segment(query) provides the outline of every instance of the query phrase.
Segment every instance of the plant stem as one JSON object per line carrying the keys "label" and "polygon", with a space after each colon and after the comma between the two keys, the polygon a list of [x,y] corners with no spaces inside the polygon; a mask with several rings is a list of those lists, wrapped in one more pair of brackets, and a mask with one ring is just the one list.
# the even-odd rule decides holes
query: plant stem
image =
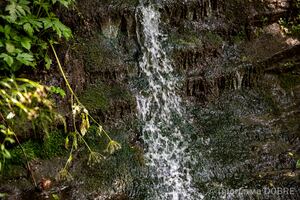
{"label": "plant stem", "polygon": [[[50,42],[49,42],[53,52],[59,68],[60,72],[61,73],[63,77],[67,87],[71,93],[72,96],[74,97],[78,104],[84,108],[86,107],[81,103],[79,99],[71,87],[67,78],[65,74],[59,59],[57,55],[56,51],[52,43]],[[89,113],[88,115],[93,122],[99,126],[101,126]],[[112,141],[111,137],[108,135],[106,131],[102,130],[105,135],[109,140],[110,141]],[[75,128],[76,130],[76,127]]]}
{"label": "plant stem", "polygon": [[59,59],[57,55],[56,50],[54,48],[52,43],[50,41],[50,45],[54,54],[55,57],[60,71],[69,90],[74,97],[77,102],[82,106],[84,107],[81,102],[80,102],[78,98],[71,87],[65,74]]}

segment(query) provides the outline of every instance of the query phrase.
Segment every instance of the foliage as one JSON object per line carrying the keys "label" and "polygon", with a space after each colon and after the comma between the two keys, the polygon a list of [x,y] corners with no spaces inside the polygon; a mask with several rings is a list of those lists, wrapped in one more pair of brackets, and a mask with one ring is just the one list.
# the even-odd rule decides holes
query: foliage
{"label": "foliage", "polygon": [[[9,0],[4,11],[0,10],[0,29],[0,49],[2,53],[0,55],[0,72],[13,77],[18,71],[26,67],[30,67],[45,66],[48,70],[52,62],[48,53],[49,47],[51,47],[60,71],[71,94],[72,115],[74,131],[68,134],[65,140],[65,148],[68,150],[71,142],[71,148],[69,156],[64,168],[59,172],[58,177],[62,179],[66,178],[70,180],[71,176],[67,169],[71,165],[73,158],[73,152],[77,149],[80,144],[84,144],[89,151],[89,159],[88,164],[97,163],[105,157],[100,153],[93,151],[87,143],[84,138],[90,126],[90,121],[97,125],[99,136],[105,135],[109,142],[107,148],[107,153],[112,153],[121,148],[120,144],[113,140],[109,136],[99,123],[95,121],[83,104],[81,103],[69,84],[59,59],[55,50],[53,44],[57,44],[60,38],[68,39],[72,37],[71,29],[62,24],[53,11],[55,6],[61,5],[67,8],[74,0],[35,0],[31,1],[23,0]],[[0,140],[1,147],[0,151],[2,159],[0,162],[0,171],[4,160],[12,157],[6,146],[17,142],[19,148],[15,148],[15,154],[19,159],[23,153],[28,169],[35,184],[34,176],[27,161],[37,156],[41,156],[42,152],[49,157],[56,155],[56,150],[52,150],[58,145],[56,142],[61,141],[61,137],[53,138],[48,135],[48,128],[52,123],[54,119],[62,119],[65,126],[65,132],[67,132],[65,120],[53,110],[54,105],[50,100],[48,93],[57,94],[63,97],[66,95],[65,91],[58,87],[48,87],[24,78],[3,78],[0,82],[0,130],[2,134]],[[41,149],[29,140],[22,145],[18,139],[15,127],[22,120],[42,127],[47,136]],[[81,125],[77,128],[76,122],[81,119]]]}
{"label": "foliage", "polygon": [[62,88],[54,86],[51,86],[50,88],[50,92],[54,94],[56,94],[62,97],[63,99],[66,95],[66,94],[64,90]]}
{"label": "foliage", "polygon": [[299,169],[300,169],[300,158],[298,161],[297,159],[296,168]]}
{"label": "foliage", "polygon": [[53,12],[54,6],[58,4],[67,7],[74,1],[72,0],[35,0],[31,1],[23,0],[10,0],[3,12],[0,11],[0,51],[2,52],[0,55],[0,71],[7,73],[13,73],[26,66],[29,66],[34,68],[38,66],[45,66],[48,70],[52,62],[47,52],[48,48],[47,40],[49,39],[49,36],[56,35],[60,38],[62,37],[69,39],[72,35],[71,30],[60,21]]}
{"label": "foliage", "polygon": [[286,34],[298,37],[300,37],[300,0],[293,0],[295,1],[291,1],[291,9],[292,9],[289,16],[286,18],[281,18],[279,21],[279,23]]}
{"label": "foliage", "polygon": [[15,141],[17,138],[14,128],[16,123],[23,119],[33,123],[30,123],[34,125],[36,121],[39,125],[43,126],[43,130],[47,133],[47,129],[48,123],[52,122],[53,105],[51,101],[47,98],[48,87],[41,85],[40,84],[30,80],[22,78],[7,78],[0,80],[0,123],[1,121],[0,130],[4,139],[0,141],[2,158],[0,162],[0,170],[2,164],[7,159],[12,158],[9,152],[6,148],[7,145],[15,143]]}
{"label": "foliage", "polygon": [[[61,5],[67,8],[74,0],[36,0],[32,1],[22,0],[9,0],[5,8],[0,10],[0,70],[1,74],[12,75],[13,78],[16,72],[22,68],[29,67],[44,66],[48,69],[52,62],[47,52],[48,48],[47,40],[51,39],[54,43],[53,35],[57,35],[59,38],[64,37],[67,39],[72,36],[71,30],[60,22],[53,12],[54,5]],[[4,160],[12,157],[6,147],[10,143],[14,143],[18,136],[14,132],[15,125],[25,120],[28,123],[32,123],[33,127],[41,127],[44,132],[48,133],[48,128],[52,121],[54,115],[52,103],[48,97],[49,88],[38,83],[27,79],[3,78],[0,82],[1,86],[0,103],[0,110],[1,115],[0,120],[1,123],[0,130],[5,139],[1,141],[1,148],[2,160],[0,165],[6,161]],[[21,145],[22,153],[27,154],[24,150]]]}
{"label": "foliage", "polygon": [[1,155],[0,166],[0,170],[2,170],[3,163],[5,163],[5,159],[9,159],[11,158],[11,154],[10,153],[6,148],[6,143],[10,143],[11,144],[15,142],[15,140],[13,138],[14,133],[8,128],[5,126],[1,124],[0,127],[1,133],[5,136],[3,141],[0,143],[1,145],[1,150],[0,148]]}

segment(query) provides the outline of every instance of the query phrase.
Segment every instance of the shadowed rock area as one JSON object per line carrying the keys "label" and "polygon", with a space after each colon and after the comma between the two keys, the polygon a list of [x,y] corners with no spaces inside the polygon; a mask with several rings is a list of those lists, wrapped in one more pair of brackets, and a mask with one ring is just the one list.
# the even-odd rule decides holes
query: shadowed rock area
{"label": "shadowed rock area", "polygon": [[[192,170],[194,187],[204,195],[204,199],[220,199],[218,192],[222,189],[296,188],[293,193],[269,196],[241,193],[224,196],[225,199],[300,199],[300,170],[296,163],[300,158],[300,43],[299,38],[287,34],[279,19],[288,19],[295,9],[295,1],[281,0],[186,0],[155,1],[161,16],[161,30],[167,37],[162,43],[180,79],[180,85],[177,92],[183,98],[190,124],[187,128],[192,138],[191,147],[194,163]],[[61,155],[51,159],[36,159],[31,161],[36,179],[40,181],[44,178],[52,180],[51,188],[42,192],[36,191],[25,169],[18,167],[1,177],[0,192],[8,193],[8,199],[53,199],[53,193],[63,199],[103,199],[108,200],[147,199],[147,184],[144,179],[146,173],[143,157],[143,142],[140,138],[141,131],[136,114],[136,93],[146,87],[140,76],[139,64],[142,54],[138,38],[140,33],[141,22],[136,11],[139,4],[138,0],[76,0],[76,6],[68,11],[57,9],[62,21],[73,30],[74,39],[60,47],[58,52],[72,86],[93,116],[105,124],[105,128],[123,145],[122,150],[109,157],[97,166],[87,167],[84,150],[79,149],[70,171],[74,178],[64,182],[54,179],[67,158]],[[44,77],[45,82],[56,82],[64,88],[63,79],[50,77],[45,73],[40,75]],[[105,148],[105,141],[93,143],[95,135],[91,134],[88,139],[95,146],[101,150]],[[61,102],[61,112],[67,116],[71,116],[67,102]]]}

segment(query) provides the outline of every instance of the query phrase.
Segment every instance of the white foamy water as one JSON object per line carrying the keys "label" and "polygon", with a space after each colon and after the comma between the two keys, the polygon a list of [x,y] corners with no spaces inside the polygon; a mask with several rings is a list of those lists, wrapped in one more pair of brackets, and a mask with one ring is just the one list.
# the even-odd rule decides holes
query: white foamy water
{"label": "white foamy water", "polygon": [[181,104],[181,100],[180,96],[176,94],[176,86],[178,81],[174,75],[173,69],[171,63],[162,47],[161,41],[165,38],[159,29],[160,21],[160,13],[151,5],[145,6],[143,5],[138,8],[138,15],[140,19],[141,27],[140,34],[142,35],[140,41],[142,48],[143,56],[141,62],[139,63],[141,71],[141,76],[146,79],[146,88],[136,96],[139,116],[142,122],[142,138],[145,144],[145,155],[146,163],[149,168],[150,175],[153,181],[149,188],[151,196],[149,199],[154,200],[182,200],[201,199],[201,195],[196,195],[191,183],[192,180],[188,166],[190,160],[190,156],[187,150],[189,137],[180,130],[180,124],[184,124],[184,110]]}

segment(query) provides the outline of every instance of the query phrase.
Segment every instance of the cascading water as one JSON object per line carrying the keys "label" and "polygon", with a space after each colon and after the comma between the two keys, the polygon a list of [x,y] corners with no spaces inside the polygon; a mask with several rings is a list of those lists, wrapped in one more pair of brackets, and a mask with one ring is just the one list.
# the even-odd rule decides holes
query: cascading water
{"label": "cascading water", "polygon": [[145,79],[146,85],[143,90],[137,96],[137,101],[139,116],[142,122],[142,138],[145,144],[145,157],[151,178],[152,183],[149,187],[150,196],[149,199],[162,200],[177,200],[202,199],[199,195],[195,198],[196,193],[192,186],[192,180],[189,167],[190,160],[190,156],[187,149],[188,145],[189,136],[182,133],[180,126],[185,123],[184,116],[184,110],[181,104],[181,100],[180,96],[176,94],[176,87],[178,83],[178,79],[174,75],[173,69],[171,63],[163,49],[161,42],[164,38],[159,28],[160,20],[160,15],[153,5],[145,5],[142,3],[138,9],[138,13],[142,27],[140,31],[141,36],[140,43],[142,48],[143,56],[140,62],[141,76]]}

